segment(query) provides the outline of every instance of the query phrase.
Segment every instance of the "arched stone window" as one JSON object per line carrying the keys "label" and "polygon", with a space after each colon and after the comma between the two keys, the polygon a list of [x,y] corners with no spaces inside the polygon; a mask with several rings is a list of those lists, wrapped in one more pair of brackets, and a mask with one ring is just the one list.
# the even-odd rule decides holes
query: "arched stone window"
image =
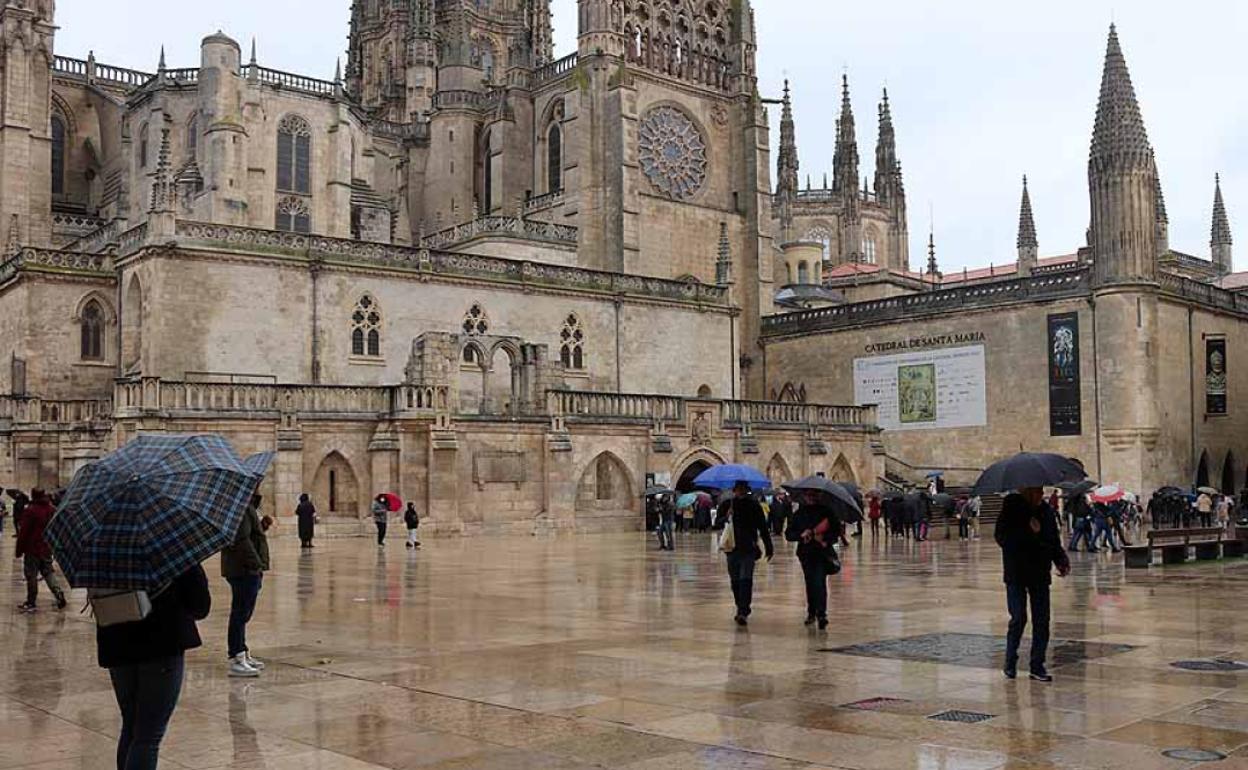
{"label": "arched stone window", "polygon": [[310,232],[310,209],[307,198],[288,195],[278,199],[276,214],[276,229],[280,231],[306,234]]}
{"label": "arched stone window", "polygon": [[823,225],[817,225],[809,230],[805,236],[804,240],[822,244],[823,248],[823,261],[829,261],[832,259],[831,249],[832,241],[832,234],[830,229]]}
{"label": "arched stone window", "polygon": [[199,129],[198,112],[193,112],[188,120],[186,128],[186,149],[188,158],[193,159],[197,157],[197,153],[199,136]]}
{"label": "arched stone window", "polygon": [[488,317],[480,303],[474,303],[465,314],[462,326],[464,333],[470,336],[476,336],[485,335],[489,333],[490,323]]}
{"label": "arched stone window", "polygon": [[568,315],[564,322],[560,340],[560,360],[565,369],[580,370],[584,369],[584,354],[583,350],[584,336],[582,325],[576,314],[572,313]]}
{"label": "arched stone window", "polygon": [[287,115],[278,123],[278,149],[276,183],[278,191],[303,195],[311,195],[311,127],[307,120],[297,115]]}
{"label": "arched stone window", "polygon": [[105,313],[99,302],[91,298],[83,308],[80,315],[80,355],[82,360],[89,361],[104,361],[104,343]]}
{"label": "arched stone window", "polygon": [[380,357],[380,335],[382,319],[380,306],[371,295],[365,294],[357,303],[352,318],[352,356]]}
{"label": "arched stone window", "polygon": [[139,150],[139,164],[140,168],[147,168],[149,157],[149,126],[145,123],[140,127]]}
{"label": "arched stone window", "polygon": [[51,139],[52,143],[51,154],[51,189],[53,196],[63,196],[65,192],[65,184],[67,137],[66,124],[63,118],[55,114],[51,119]]}
{"label": "arched stone window", "polygon": [[804,285],[809,283],[809,267],[807,261],[802,261],[798,263],[798,284]]}
{"label": "arched stone window", "polygon": [[862,246],[863,261],[868,264],[876,264],[877,260],[877,243],[874,233],[868,233],[864,235]]}
{"label": "arched stone window", "polygon": [[553,123],[550,127],[547,137],[547,192],[554,194],[562,191],[562,153],[562,131],[559,123]]}

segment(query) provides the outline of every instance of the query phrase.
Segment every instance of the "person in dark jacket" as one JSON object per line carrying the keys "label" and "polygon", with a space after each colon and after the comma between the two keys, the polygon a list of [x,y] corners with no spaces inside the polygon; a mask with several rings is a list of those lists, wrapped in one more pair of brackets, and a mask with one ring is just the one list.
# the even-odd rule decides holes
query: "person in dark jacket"
{"label": "person in dark jacket", "polygon": [[796,555],[803,571],[807,601],[807,614],[804,625],[809,626],[817,622],[820,630],[827,629],[827,549],[833,547],[832,540],[840,530],[841,524],[833,511],[822,503],[817,492],[807,491],[789,523],[785,533],[786,540],[797,543]]}
{"label": "person in dark jacket", "polygon": [[408,501],[404,515],[404,520],[407,531],[407,540],[406,547],[410,549],[415,549],[420,548],[421,544],[417,538],[417,533],[420,523],[420,517],[413,503]]}
{"label": "person in dark jacket", "polygon": [[207,577],[202,567],[196,565],[151,599],[151,611],[144,620],[96,629],[98,666],[108,669],[122,721],[116,756],[118,770],[156,770],[160,745],[179,698],[183,681],[185,652],[202,645],[196,623],[209,615],[211,605]]}
{"label": "person in dark jacket", "polygon": [[299,502],[295,511],[297,522],[298,535],[302,548],[312,548],[316,521],[316,509],[307,493],[300,495]]}
{"label": "person in dark jacket", "polygon": [[63,589],[57,585],[51,548],[45,538],[46,528],[54,513],[54,508],[47,494],[38,489],[33,491],[33,501],[24,509],[22,524],[16,541],[16,556],[23,560],[23,570],[27,588],[26,601],[17,608],[26,613],[36,612],[39,580],[41,576],[54,596],[57,608],[65,609],[67,602]]}
{"label": "person in dark jacket", "polygon": [[6,489],[5,493],[13,499],[12,514],[12,519],[14,527],[14,538],[18,537],[20,530],[23,516],[25,509],[30,503],[30,499],[25,493],[18,489]]}
{"label": "person in dark jacket", "polygon": [[749,484],[739,483],[733,488],[732,497],[721,504],[719,511],[720,524],[733,527],[734,548],[726,553],[728,570],[737,611],[734,621],[740,626],[746,626],[752,609],[753,579],[757,560],[764,555],[764,550],[760,550],[758,540],[762,540],[767,561],[774,557],[774,548],[769,526],[760,504],[751,497]]}
{"label": "person in dark jacket", "polygon": [[257,677],[265,665],[251,656],[246,641],[246,626],[252,616],[262,585],[263,572],[269,569],[269,552],[267,538],[262,530],[257,510],[261,501],[260,495],[254,495],[232,544],[221,552],[221,571],[231,588],[231,607],[228,626],[227,641],[229,663],[228,674],[234,677]]}
{"label": "person in dark jacket", "polygon": [[1045,503],[1042,488],[1026,488],[1007,497],[995,529],[995,538],[1002,551],[1008,610],[1010,615],[1004,674],[1012,680],[1017,676],[1018,651],[1027,622],[1027,606],[1031,605],[1032,637],[1030,665],[1030,679],[1042,682],[1053,681],[1045,666],[1049,639],[1051,570],[1055,565],[1060,576],[1065,577],[1070,571],[1070,563],[1062,544],[1055,512]]}

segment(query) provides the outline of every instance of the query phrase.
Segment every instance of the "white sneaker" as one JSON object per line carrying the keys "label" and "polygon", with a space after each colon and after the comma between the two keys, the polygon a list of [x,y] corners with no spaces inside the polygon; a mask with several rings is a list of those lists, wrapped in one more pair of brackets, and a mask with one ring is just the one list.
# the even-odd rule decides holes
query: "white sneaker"
{"label": "white sneaker", "polygon": [[232,677],[247,678],[254,678],[258,677],[260,672],[255,668],[249,665],[245,658],[245,654],[241,654],[229,660],[228,676]]}
{"label": "white sneaker", "polygon": [[243,653],[244,661],[250,666],[258,671],[262,671],[266,668],[265,663],[254,658],[250,655],[249,651]]}

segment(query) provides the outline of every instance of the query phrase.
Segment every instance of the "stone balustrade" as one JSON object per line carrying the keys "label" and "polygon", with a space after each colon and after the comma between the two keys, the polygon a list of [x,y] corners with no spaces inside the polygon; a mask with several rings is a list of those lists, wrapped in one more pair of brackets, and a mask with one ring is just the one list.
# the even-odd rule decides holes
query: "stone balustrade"
{"label": "stone balustrade", "polygon": [[533,72],[531,83],[534,88],[563,77],[575,70],[578,65],[578,53],[573,53],[567,56],[544,65]]}
{"label": "stone balustrade", "polygon": [[589,422],[634,421],[641,422],[671,422],[684,420],[685,401],[678,397],[581,391],[560,391],[548,392],[548,409],[552,417],[562,418],[568,421]]}
{"label": "stone balustrade", "polygon": [[[553,418],[567,422],[640,422],[661,423],[684,422],[688,401],[682,397],[558,390],[548,392],[548,410]],[[877,422],[876,408],[872,406],[855,406],[724,400],[708,402],[720,404],[723,424],[728,427],[754,426],[765,427],[851,427],[874,428]]]}
{"label": "stone balustrade", "polygon": [[576,245],[579,232],[578,227],[508,216],[488,215],[478,217],[468,222],[426,236],[422,243],[426,248],[447,249],[479,237],[488,236],[516,236],[522,238],[572,246]]}
{"label": "stone balustrade", "polygon": [[52,70],[54,75],[93,83],[100,82],[130,89],[140,87],[156,77],[152,74],[99,63],[92,57],[84,60],[58,55],[54,57]]}
{"label": "stone balustrade", "polygon": [[242,67],[242,76],[279,89],[292,91],[315,96],[334,96],[337,86],[335,82],[248,64]]}
{"label": "stone balustrade", "polygon": [[8,395],[0,395],[0,423],[23,425],[43,424],[48,425],[57,425],[91,423],[108,420],[112,414],[112,403],[107,400],[60,400]]}
{"label": "stone balustrade", "polygon": [[84,273],[100,276],[113,276],[112,259],[106,255],[83,253],[49,249],[24,248],[0,264],[0,284],[15,276],[19,270],[32,270],[50,272]]}
{"label": "stone balustrade", "polygon": [[53,231],[59,234],[81,237],[98,231],[106,223],[101,219],[90,215],[53,211],[52,216]]}
{"label": "stone balustrade", "polygon": [[448,410],[450,402],[449,387],[390,386],[332,386],[231,383],[204,383],[165,381],[158,378],[142,378],[138,380],[118,382],[114,389],[118,417],[130,417],[152,413],[177,415],[266,416],[293,414],[307,417],[324,416],[351,416],[379,420],[399,413],[417,414]]}
{"label": "stone balustrade", "polygon": [[725,425],[844,427],[848,426],[871,427],[877,423],[876,407],[870,406],[855,406],[748,401],[725,401],[723,415]]}

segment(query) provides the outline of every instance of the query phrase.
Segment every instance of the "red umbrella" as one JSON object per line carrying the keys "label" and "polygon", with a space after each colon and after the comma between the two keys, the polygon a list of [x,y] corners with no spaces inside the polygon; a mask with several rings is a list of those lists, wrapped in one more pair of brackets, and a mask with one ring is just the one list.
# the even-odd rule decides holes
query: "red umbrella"
{"label": "red umbrella", "polygon": [[398,495],[391,493],[384,493],[379,496],[386,505],[390,512],[397,512],[402,509],[403,505],[402,501]]}
{"label": "red umbrella", "polygon": [[1123,499],[1126,495],[1125,491],[1119,484],[1110,484],[1094,489],[1090,497],[1094,503],[1112,503]]}

